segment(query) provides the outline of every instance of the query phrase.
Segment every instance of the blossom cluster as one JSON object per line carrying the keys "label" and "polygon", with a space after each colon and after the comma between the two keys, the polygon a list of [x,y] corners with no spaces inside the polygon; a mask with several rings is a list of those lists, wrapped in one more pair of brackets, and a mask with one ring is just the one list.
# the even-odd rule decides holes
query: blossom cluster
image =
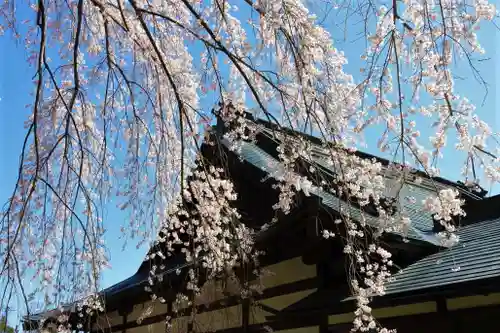
{"label": "blossom cluster", "polygon": [[[391,264],[387,251],[374,244],[366,247],[366,238],[375,239],[384,231],[408,230],[412,223],[398,194],[391,197],[391,204],[401,209],[395,213],[381,203],[389,191],[381,162],[358,157],[353,147],[361,146],[364,131],[383,128],[377,141],[380,151],[393,153],[401,166],[392,170],[393,192],[400,192],[414,167],[431,176],[439,176],[438,162],[450,147],[464,155],[463,177],[471,187],[479,184],[479,169],[490,182],[500,182],[500,151],[491,144],[498,138],[470,100],[456,91],[453,64],[484,53],[478,37],[479,25],[496,17],[495,5],[486,0],[468,2],[403,0],[394,8],[361,1],[359,7],[376,16],[366,18],[368,46],[361,56],[365,78],[359,81],[344,70],[349,58],[335,47],[330,33],[303,0],[262,0],[248,1],[210,0],[127,0],[45,0],[25,4],[36,19],[17,20],[24,12],[7,0],[0,7],[0,34],[9,29],[24,39],[30,65],[36,67],[30,117],[26,120],[27,134],[21,157],[19,177],[3,217],[0,232],[0,257],[6,266],[0,277],[9,283],[23,276],[20,286],[35,281],[26,298],[42,297],[46,308],[77,299],[84,299],[78,307],[80,315],[91,315],[105,308],[98,296],[100,278],[109,261],[105,241],[105,207],[116,196],[119,208],[127,213],[127,220],[122,228],[124,238],[148,245],[159,230],[160,234],[146,260],[153,262],[147,287],[153,301],[160,301],[153,288],[162,281],[168,259],[179,254],[190,264],[186,295],[178,295],[178,301],[191,303],[202,288],[199,275],[204,269],[212,280],[248,260],[258,261],[252,231],[242,223],[233,182],[223,165],[214,167],[200,158],[200,144],[213,119],[204,106],[211,103],[222,108],[218,115],[228,130],[224,137],[233,152],[238,152],[238,142],[255,140],[258,129],[247,125],[243,110],[293,129],[308,129],[320,138],[321,161],[335,174],[322,175],[316,163],[318,154],[302,136],[275,134],[280,169],[274,176],[279,197],[272,207],[285,213],[291,212],[296,194],[312,195],[319,189],[343,199],[334,224],[346,231],[344,254],[357,265],[349,281],[358,299],[355,328],[359,330],[375,329],[387,333],[374,321],[369,308],[369,294],[382,294]],[[420,203],[446,228],[437,237],[447,246],[456,242],[454,218],[464,215],[456,190],[439,188],[426,198],[408,199]],[[322,229],[323,237],[331,239],[337,232]],[[361,213],[354,219],[351,209],[355,203]],[[241,282],[244,297],[252,287]],[[423,127],[431,128],[432,134],[423,136]],[[367,229],[367,221],[376,221],[375,228]],[[15,21],[25,25],[18,32]],[[376,218],[367,212],[374,206]],[[148,307],[141,320],[152,312]]]}

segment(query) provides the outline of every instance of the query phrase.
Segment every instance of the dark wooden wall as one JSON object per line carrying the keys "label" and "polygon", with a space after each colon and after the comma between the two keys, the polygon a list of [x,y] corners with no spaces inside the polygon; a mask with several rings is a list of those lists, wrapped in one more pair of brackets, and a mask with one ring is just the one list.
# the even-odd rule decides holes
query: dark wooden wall
{"label": "dark wooden wall", "polygon": [[[397,333],[496,333],[500,332],[500,306],[470,308],[441,313],[432,313],[381,319],[380,323],[389,329],[397,329]],[[330,326],[328,330],[331,333],[346,333],[352,328],[352,324],[342,324],[340,325]]]}

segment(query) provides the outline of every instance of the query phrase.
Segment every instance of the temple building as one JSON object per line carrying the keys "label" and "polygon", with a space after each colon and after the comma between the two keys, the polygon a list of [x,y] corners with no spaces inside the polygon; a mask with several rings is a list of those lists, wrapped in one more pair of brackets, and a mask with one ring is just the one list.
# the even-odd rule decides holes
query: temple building
{"label": "temple building", "polygon": [[[247,121],[252,122],[261,129],[253,142],[242,142],[238,151],[230,151],[223,137],[225,127],[221,123],[213,127],[213,134],[226,148],[221,152],[206,144],[201,148],[207,159],[219,158],[222,153],[238,194],[237,207],[245,224],[260,231],[256,239],[256,246],[265,251],[259,263],[269,272],[262,280],[264,289],[249,301],[231,290],[231,283],[210,280],[202,290],[203,295],[196,300],[197,316],[195,325],[190,324],[187,316],[173,319],[171,332],[261,332],[266,331],[298,333],[350,332],[356,306],[348,283],[349,269],[343,249],[342,236],[326,239],[317,231],[322,227],[335,228],[334,219],[348,210],[352,219],[363,218],[368,227],[377,220],[376,213],[315,187],[310,196],[297,195],[296,204],[289,214],[278,215],[278,221],[268,228],[262,228],[263,224],[272,220],[277,215],[273,205],[278,199],[278,192],[273,186],[280,164],[276,150],[277,143],[299,134],[311,143],[314,159],[303,168],[312,166],[326,175],[334,175],[336,171],[325,162],[327,154],[317,138],[276,128],[270,123],[248,117]],[[391,253],[400,270],[393,275],[394,280],[388,283],[385,296],[372,297],[373,316],[385,327],[397,329],[401,333],[440,333],[499,332],[497,318],[500,314],[500,196],[487,196],[484,190],[471,190],[462,184],[439,178],[431,178],[415,170],[415,179],[407,181],[397,195],[404,197],[413,196],[415,201],[400,200],[412,222],[407,232],[395,231],[382,234],[380,241]],[[168,260],[165,269],[158,272],[164,279],[157,292],[167,301],[163,304],[157,302],[147,317],[140,316],[150,304],[150,294],[145,291],[152,262],[144,261],[134,275],[101,292],[107,312],[86,319],[82,326],[76,326],[80,319],[75,304],[69,304],[60,309],[32,315],[24,320],[24,328],[54,330],[61,311],[68,315],[75,331],[118,333],[162,333],[167,331],[165,318],[173,313],[172,304],[183,277],[179,272],[190,266],[179,256]],[[451,187],[459,190],[467,215],[459,221],[458,244],[445,248],[437,236],[440,227],[423,207],[422,201],[430,192]],[[364,153],[355,153],[364,158],[376,158],[386,167],[390,162]]]}

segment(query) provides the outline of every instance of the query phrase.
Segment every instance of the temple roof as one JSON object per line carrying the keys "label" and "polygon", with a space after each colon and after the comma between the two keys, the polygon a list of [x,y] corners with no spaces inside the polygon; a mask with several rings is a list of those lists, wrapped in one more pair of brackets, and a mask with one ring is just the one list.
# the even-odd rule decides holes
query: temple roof
{"label": "temple roof", "polygon": [[[458,233],[462,240],[457,247],[439,252],[414,263],[396,275],[397,280],[387,286],[388,294],[396,293],[448,283],[456,283],[466,279],[480,279],[492,276],[500,276],[500,219],[492,221],[482,222],[463,227]],[[475,204],[488,201],[488,213],[493,210],[491,204],[500,197],[483,199],[479,196],[462,188],[458,184],[442,178],[430,178],[425,175],[423,184],[406,184],[400,192],[400,197],[412,196],[417,199],[412,203],[406,200],[402,200],[404,209],[411,219],[412,224],[406,235],[396,229],[392,233],[397,236],[437,247],[441,245],[433,230],[434,223],[431,215],[423,209],[422,201],[430,192],[429,186],[442,188],[452,186],[460,189],[462,195]],[[258,142],[243,142],[235,153],[242,160],[268,175],[267,179],[280,177],[281,165],[265,143]],[[317,187],[311,190],[311,194],[319,198],[322,204],[331,210],[344,213],[348,210],[351,217],[356,220],[363,218],[368,225],[376,226],[380,220],[347,203],[330,193]],[[109,301],[133,289],[138,293],[143,292],[148,278],[149,270],[139,269],[136,274],[102,291],[101,294]],[[297,133],[310,140],[315,152],[312,163],[326,172],[335,173],[332,167],[325,163],[326,154],[318,139],[301,133]],[[261,126],[261,135],[277,140],[282,140],[293,133],[285,129],[280,131],[282,137],[277,137],[272,124],[258,120],[249,119],[255,124]],[[57,316],[61,310],[52,310],[24,318],[31,323],[45,318]],[[161,274],[170,274],[186,264],[175,259]],[[365,158],[375,158],[387,165],[389,161],[358,151],[358,156]],[[61,307],[63,311],[74,312],[75,303]],[[454,265],[460,266],[459,270],[452,272]],[[498,212],[485,215],[485,216],[500,215]],[[223,139],[222,143],[228,148],[228,142]],[[437,265],[436,261],[441,261],[442,265]],[[263,179],[255,179],[257,183]],[[479,218],[474,218],[474,224]],[[490,235],[493,231],[497,235]]]}
{"label": "temple roof", "polygon": [[494,220],[481,222],[463,227],[456,233],[460,238],[460,242],[452,248],[443,250],[418,261],[397,273],[393,276],[394,281],[386,285],[386,295],[427,289],[449,285],[500,277],[500,218]]}

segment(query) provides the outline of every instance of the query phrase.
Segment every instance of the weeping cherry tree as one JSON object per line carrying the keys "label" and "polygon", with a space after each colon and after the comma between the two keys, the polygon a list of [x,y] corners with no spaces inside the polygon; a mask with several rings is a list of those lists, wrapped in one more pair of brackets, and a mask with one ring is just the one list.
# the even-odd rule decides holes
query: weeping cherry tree
{"label": "weeping cherry tree", "polygon": [[[106,310],[98,294],[101,274],[109,262],[104,237],[107,223],[104,212],[112,197],[129,216],[122,229],[127,238],[142,244],[163,245],[153,255],[165,261],[179,251],[190,264],[186,286],[176,299],[191,305],[206,279],[200,279],[200,268],[209,279],[216,279],[247,262],[257,268],[259,254],[254,245],[256,232],[243,224],[234,203],[237,198],[232,179],[223,166],[213,166],[201,156],[201,146],[217,114],[230,130],[224,136],[232,150],[238,150],[241,141],[252,141],[260,129],[256,124],[244,120],[245,111],[273,123],[278,129],[284,127],[319,137],[336,173],[334,182],[317,184],[311,175],[295,173],[296,161],[313,159],[307,143],[300,135],[277,145],[282,172],[276,183],[280,200],[270,203],[278,213],[288,214],[299,191],[307,195],[315,186],[363,205],[374,203],[378,211],[377,236],[390,229],[407,229],[412,222],[404,213],[390,214],[381,201],[388,189],[380,162],[363,159],[355,154],[368,130],[376,138],[380,151],[394,159],[391,169],[395,189],[401,188],[417,168],[432,177],[440,174],[438,159],[448,158],[447,152],[461,156],[463,182],[472,189],[481,180],[492,185],[500,181],[499,145],[495,134],[470,101],[455,90],[456,67],[468,65],[475,74],[474,60],[486,53],[478,41],[477,26],[484,21],[495,21],[496,7],[487,0],[414,0],[324,2],[297,0],[4,0],[0,6],[0,33],[22,41],[34,70],[32,99],[16,184],[2,211],[0,229],[0,277],[3,285],[0,310],[20,300],[29,314],[34,299],[42,299],[48,308],[76,300],[88,315]],[[390,278],[391,254],[357,221],[344,214],[337,222],[347,229],[344,252],[352,263],[348,282],[358,304],[352,330],[389,332],[371,316],[370,295],[383,295],[385,282]],[[457,190],[437,190],[424,200],[426,209],[439,219],[445,230],[438,235],[446,245],[456,242],[454,217],[465,214]],[[347,56],[332,42],[340,30],[330,28],[355,21],[364,28],[360,73],[347,73]],[[153,293],[158,267],[152,265],[149,291],[153,301],[165,301]],[[240,281],[241,297],[246,297],[255,289]],[[420,135],[430,118],[432,135]],[[335,237],[333,230],[321,230],[326,238]],[[471,79],[470,85],[483,85],[481,79]]]}

